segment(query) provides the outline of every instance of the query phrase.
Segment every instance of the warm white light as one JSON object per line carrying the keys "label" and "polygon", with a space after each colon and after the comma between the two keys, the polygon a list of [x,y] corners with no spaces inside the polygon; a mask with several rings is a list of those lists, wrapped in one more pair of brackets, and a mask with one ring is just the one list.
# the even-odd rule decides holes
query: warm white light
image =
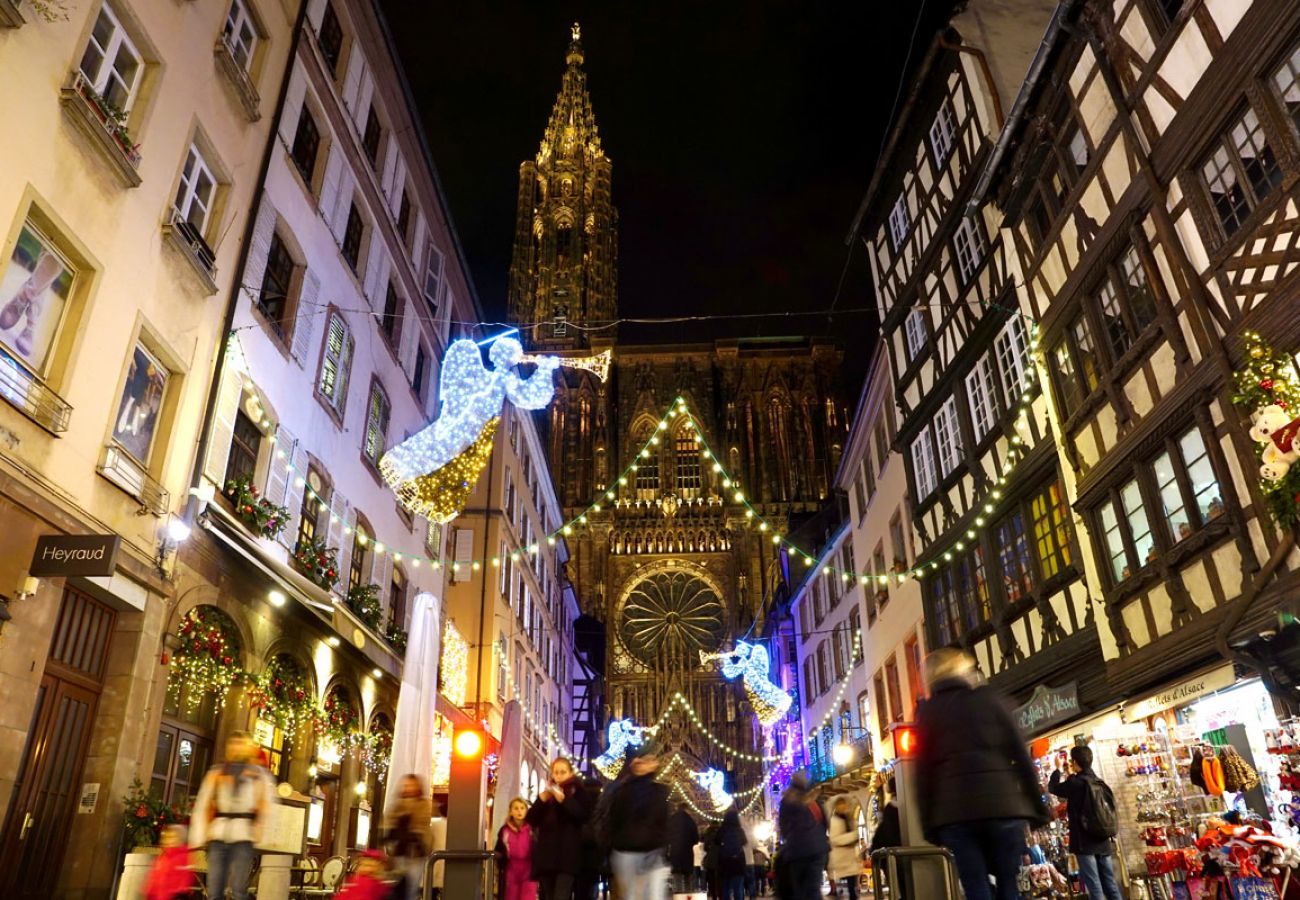
{"label": "warm white light", "polygon": [[275,607],[283,607],[287,601],[286,595],[282,592],[278,590],[271,590],[267,596],[268,601]]}
{"label": "warm white light", "polygon": [[771,839],[774,833],[774,826],[772,822],[764,820],[756,824],[753,828],[754,835],[757,840],[766,842]]}
{"label": "warm white light", "polygon": [[856,755],[854,749],[847,744],[841,743],[835,746],[832,751],[832,757],[835,764],[842,768],[847,766],[852,763]]}
{"label": "warm white light", "polygon": [[167,527],[167,535],[170,541],[174,543],[181,543],[188,539],[192,532],[191,527],[182,519],[173,517],[169,521]]}
{"label": "warm white light", "polygon": [[354,787],[355,794],[359,797],[365,797],[367,790],[367,784],[363,781],[358,781]]}
{"label": "warm white light", "polygon": [[340,646],[340,639],[336,636],[331,636],[326,639],[326,643],[332,648],[336,648]]}
{"label": "warm white light", "polygon": [[377,667],[372,670],[372,676],[376,679],[382,679],[383,675],[383,671]]}

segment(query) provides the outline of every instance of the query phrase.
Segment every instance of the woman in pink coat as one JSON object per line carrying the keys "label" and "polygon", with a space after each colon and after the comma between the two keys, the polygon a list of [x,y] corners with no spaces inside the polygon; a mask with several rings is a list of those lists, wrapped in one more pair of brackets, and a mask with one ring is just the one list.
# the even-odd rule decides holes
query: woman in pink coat
{"label": "woman in pink coat", "polygon": [[538,884],[531,877],[533,838],[531,826],[524,821],[529,807],[525,799],[517,798],[510,802],[508,819],[499,831],[495,849],[499,874],[498,900],[536,900]]}

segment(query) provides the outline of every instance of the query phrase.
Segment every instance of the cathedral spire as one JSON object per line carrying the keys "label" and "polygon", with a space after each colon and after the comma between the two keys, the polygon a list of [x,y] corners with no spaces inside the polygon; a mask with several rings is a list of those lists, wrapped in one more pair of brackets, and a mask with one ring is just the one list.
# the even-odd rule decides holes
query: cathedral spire
{"label": "cathedral spire", "polygon": [[566,55],[566,67],[558,95],[539,149],[538,162],[550,157],[573,157],[583,153],[590,157],[603,157],[593,109],[587,89],[585,72],[582,67],[585,57],[581,41],[581,26],[576,21],[571,28],[571,38]]}

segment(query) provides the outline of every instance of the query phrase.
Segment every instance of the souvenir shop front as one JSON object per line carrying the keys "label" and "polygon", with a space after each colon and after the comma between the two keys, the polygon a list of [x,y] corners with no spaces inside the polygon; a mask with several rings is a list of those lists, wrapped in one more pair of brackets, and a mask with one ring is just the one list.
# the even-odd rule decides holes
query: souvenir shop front
{"label": "souvenir shop front", "polygon": [[[1119,820],[1116,866],[1132,900],[1279,898],[1300,896],[1300,881],[1293,872],[1300,860],[1300,723],[1279,720],[1270,696],[1258,679],[1237,680],[1230,664],[1201,672],[1154,694],[1071,724],[1033,743],[1033,757],[1045,790],[1053,769],[1068,769],[1070,747],[1081,742],[1093,748],[1095,772],[1114,790]],[[1031,854],[1041,865],[1031,867],[1027,896],[1062,897],[1081,896],[1075,865],[1065,841],[1064,807],[1052,797],[1053,823],[1031,836]]]}

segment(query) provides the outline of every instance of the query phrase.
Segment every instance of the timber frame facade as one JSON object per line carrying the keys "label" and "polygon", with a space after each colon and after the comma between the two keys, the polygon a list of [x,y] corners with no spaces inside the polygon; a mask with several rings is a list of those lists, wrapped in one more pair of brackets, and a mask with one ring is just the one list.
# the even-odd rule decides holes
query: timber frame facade
{"label": "timber frame facade", "polygon": [[[1025,86],[980,179],[973,205],[989,201],[1003,215],[1001,244],[1016,258],[1018,303],[1038,325],[1056,452],[1070,504],[1081,521],[1087,585],[1111,690],[1126,696],[1201,665],[1213,658],[1215,629],[1281,541],[1259,488],[1257,457],[1245,410],[1232,406],[1233,373],[1243,367],[1243,333],[1251,329],[1282,350],[1300,344],[1300,126],[1300,7],[1280,0],[1250,2],[1111,0],[1061,4],[1062,27],[1043,44],[1041,73]],[[1256,598],[1245,627],[1254,626],[1297,591],[1300,553],[1292,551]]]}

